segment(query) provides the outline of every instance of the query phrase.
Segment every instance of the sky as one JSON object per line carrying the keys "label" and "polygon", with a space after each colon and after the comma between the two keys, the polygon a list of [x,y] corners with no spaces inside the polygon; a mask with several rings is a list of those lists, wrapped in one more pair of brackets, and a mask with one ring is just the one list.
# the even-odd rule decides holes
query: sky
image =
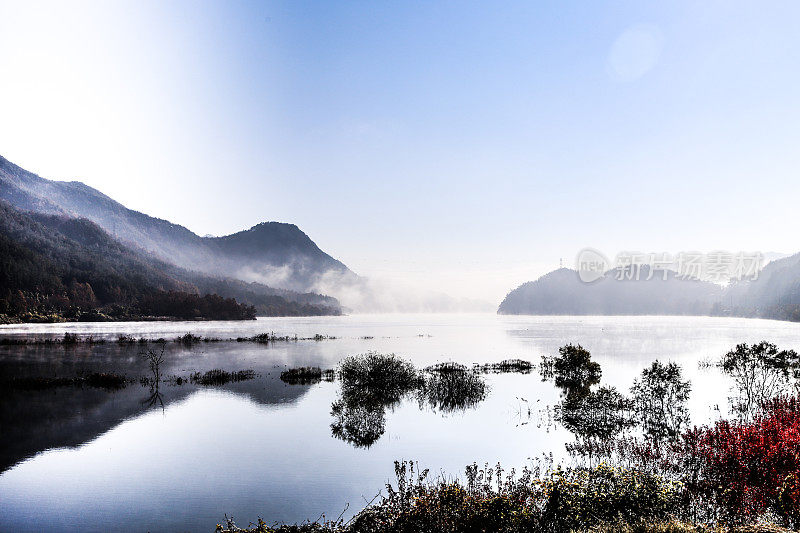
{"label": "sky", "polygon": [[800,144],[800,2],[708,2],[515,2],[244,2],[156,1],[50,2],[0,0],[0,155],[48,179],[81,180],[134,209],[184,225],[199,234],[225,235],[270,220],[295,223],[326,251],[363,276],[498,303],[510,289],[560,266],[573,266],[578,250],[591,246],[611,256],[623,250],[674,252],[699,250],[799,252]]}

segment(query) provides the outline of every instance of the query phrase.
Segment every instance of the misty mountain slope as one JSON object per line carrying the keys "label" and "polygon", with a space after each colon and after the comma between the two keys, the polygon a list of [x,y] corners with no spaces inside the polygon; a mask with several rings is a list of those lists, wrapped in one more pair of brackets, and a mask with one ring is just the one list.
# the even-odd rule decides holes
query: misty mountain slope
{"label": "misty mountain slope", "polygon": [[[0,312],[17,316],[26,313],[46,314],[93,310],[109,306],[128,307],[143,315],[143,310],[174,309],[181,305],[214,305],[208,316],[220,318],[239,315],[221,313],[222,309],[236,309],[237,304],[223,301],[220,297],[235,298],[241,303],[255,306],[261,314],[278,315],[338,314],[338,302],[331,298],[317,295],[296,295],[301,302],[289,301],[274,290],[262,285],[218,278],[187,271],[145,255],[118,242],[92,221],[59,215],[50,215],[23,212],[0,200]],[[171,291],[183,294],[163,295]],[[220,296],[209,299],[207,294]]]}
{"label": "misty mountain slope", "polygon": [[755,280],[744,280],[731,284],[725,295],[723,311],[739,316],[754,316],[790,320],[800,320],[800,253],[773,261],[766,265]]}
{"label": "misty mountain slope", "polygon": [[294,224],[274,222],[264,222],[244,231],[222,237],[207,238],[208,242],[219,251],[227,259],[229,271],[242,279],[262,281],[270,285],[293,288],[316,287],[324,276],[334,276],[353,282],[358,278],[345,265],[324,252],[303,232]]}
{"label": "misty mountain slope", "polygon": [[535,281],[525,283],[510,292],[499,306],[498,314],[565,315],[698,315],[709,314],[722,297],[722,289],[717,285],[702,281],[677,279],[671,272],[666,281],[661,278],[660,272],[647,281],[648,267],[642,266],[639,280],[616,280],[616,270],[609,271],[604,279],[591,283],[582,283],[576,271],[564,268],[548,273]]}
{"label": "misty mountain slope", "polygon": [[41,213],[68,215],[90,220],[124,243],[151,252],[163,260],[187,269],[253,281],[269,282],[283,289],[306,292],[319,287],[323,279],[333,274],[346,280],[354,280],[358,277],[344,265],[319,249],[310,238],[292,224],[270,223],[260,224],[248,230],[224,237],[201,237],[182,226],[129,209],[100,192],[80,182],[63,182],[47,180],[23,169],[0,156],[0,198],[20,209]]}

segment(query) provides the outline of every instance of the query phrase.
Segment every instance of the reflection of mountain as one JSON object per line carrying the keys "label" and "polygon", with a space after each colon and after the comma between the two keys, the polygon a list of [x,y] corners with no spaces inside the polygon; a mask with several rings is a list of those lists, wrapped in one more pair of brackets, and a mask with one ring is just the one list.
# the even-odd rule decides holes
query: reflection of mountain
{"label": "reflection of mountain", "polygon": [[[0,449],[0,472],[4,471],[20,461],[46,450],[54,448],[79,446],[94,439],[128,419],[142,414],[151,409],[144,403],[150,395],[150,388],[136,383],[117,391],[111,391],[87,387],[62,387],[40,391],[16,390],[2,386],[0,406],[0,425],[3,429],[3,445]],[[0,381],[23,376],[71,376],[90,371],[118,372],[133,378],[149,374],[146,366],[134,348],[106,346],[105,350],[114,353],[115,357],[105,357],[102,365],[84,363],[85,358],[79,357],[72,362],[61,363],[45,362],[33,363],[3,362],[0,366]],[[296,402],[309,390],[308,386],[288,386],[279,380],[278,373],[263,368],[255,380],[232,383],[216,388],[247,397],[258,404],[275,405]],[[162,383],[159,389],[165,407],[185,399],[199,390],[211,388],[188,384],[179,386]],[[190,361],[174,356],[162,371],[165,376],[186,374],[187,365],[193,364],[204,365],[203,360]],[[51,352],[62,348],[48,348]],[[207,370],[206,365],[198,370]],[[154,407],[160,409],[160,403]]]}

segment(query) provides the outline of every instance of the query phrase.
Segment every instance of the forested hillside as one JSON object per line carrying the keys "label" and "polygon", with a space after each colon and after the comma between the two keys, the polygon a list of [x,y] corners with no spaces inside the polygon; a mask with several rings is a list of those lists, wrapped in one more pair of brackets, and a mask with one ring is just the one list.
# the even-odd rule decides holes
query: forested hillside
{"label": "forested hillside", "polygon": [[145,251],[162,260],[186,269],[212,275],[265,283],[270,286],[299,292],[318,291],[324,279],[325,285],[357,283],[358,277],[342,263],[323,251],[296,225],[276,222],[265,222],[246,230],[222,237],[200,237],[185,227],[132,210],[97,190],[77,181],[64,182],[45,179],[18,166],[0,156],[0,200],[4,200],[16,208],[41,214],[60,215],[91,220],[122,243]]}
{"label": "forested hillside", "polygon": [[150,317],[194,318],[236,320],[254,318],[256,314],[295,315],[339,314],[336,300],[316,295],[300,295],[305,301],[289,301],[268,287],[239,281],[214,278],[180,269],[121,244],[92,222],[63,215],[28,214],[0,201],[0,313],[8,320],[39,321],[66,320],[115,320]]}

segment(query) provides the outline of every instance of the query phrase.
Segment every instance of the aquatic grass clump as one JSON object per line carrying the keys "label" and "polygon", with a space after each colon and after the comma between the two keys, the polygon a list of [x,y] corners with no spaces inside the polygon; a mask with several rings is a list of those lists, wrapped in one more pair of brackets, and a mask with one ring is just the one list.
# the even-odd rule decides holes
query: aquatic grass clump
{"label": "aquatic grass clump", "polygon": [[323,370],[318,367],[301,367],[297,368],[292,368],[280,373],[280,380],[290,384],[311,384],[323,381],[333,381],[335,377],[335,372],[329,369]]}
{"label": "aquatic grass clump", "polygon": [[519,373],[526,374],[531,372],[534,365],[529,361],[518,359],[507,359],[497,363],[490,363],[476,366],[475,370],[485,373]]}
{"label": "aquatic grass clump", "polygon": [[201,341],[201,337],[188,332],[181,336],[177,337],[174,341],[177,343],[185,345],[191,345],[197,343]]}
{"label": "aquatic grass clump", "polygon": [[385,399],[392,399],[399,400],[403,395],[416,389],[422,382],[422,378],[411,362],[404,360],[393,354],[382,354],[375,351],[360,355],[347,357],[340,362],[338,370],[338,375],[341,380],[343,388],[347,389],[365,391]]}
{"label": "aquatic grass clump", "polygon": [[63,337],[59,338],[39,338],[41,339],[22,337],[12,337],[0,338],[0,345],[11,346],[42,345],[59,345],[70,346],[80,344],[94,345],[97,344],[105,344],[105,339],[92,336],[81,337],[76,334],[70,333],[65,333]]}
{"label": "aquatic grass clump", "polygon": [[364,354],[347,357],[340,362],[337,372],[341,382],[339,397],[332,405],[331,413],[334,418],[331,428],[333,436],[349,442],[358,447],[369,447],[384,433],[386,409],[395,406],[405,397],[414,394],[421,406],[428,405],[435,410],[447,412],[473,407],[485,398],[488,390],[481,376],[459,363],[449,362],[432,365],[419,372],[411,362],[402,359],[393,354],[381,354],[373,351]]}
{"label": "aquatic grass clump", "polygon": [[[310,337],[300,337],[296,335],[289,335],[279,336],[273,333],[263,333],[248,337],[227,338],[200,336],[190,332],[174,338],[170,341],[187,346],[191,346],[197,343],[236,342],[249,342],[263,344],[278,342],[285,342],[335,340],[335,336],[316,334]],[[72,333],[67,333],[61,338],[42,338],[10,337],[0,338],[0,345],[48,345],[103,344],[107,341],[102,338],[97,338],[92,336],[82,337]],[[138,338],[125,334],[120,334],[115,342],[121,346],[134,344],[138,343],[142,345],[150,343],[163,344],[169,341],[163,338],[151,339],[143,337]]]}
{"label": "aquatic grass clump", "polygon": [[278,336],[273,332],[268,333],[263,333],[254,335],[250,337],[237,337],[235,342],[249,342],[265,344],[276,342],[283,342],[296,341],[300,340],[297,335],[291,336],[288,335],[284,336]]}
{"label": "aquatic grass clump", "polygon": [[331,405],[331,414],[334,418],[331,428],[332,435],[359,447],[369,447],[385,432],[385,410],[400,402],[403,397],[418,389],[425,381],[411,362],[402,359],[393,354],[381,354],[374,351],[359,355],[348,356],[339,363],[337,374],[341,383],[339,398]]}
{"label": "aquatic grass clump", "polygon": [[99,372],[94,372],[83,376],[63,377],[35,377],[17,378],[13,379],[8,382],[9,388],[21,390],[45,390],[63,387],[79,387],[84,386],[109,390],[117,390],[126,386],[129,382],[125,376],[113,373]]}
{"label": "aquatic grass clump", "polygon": [[454,362],[444,362],[438,363],[429,366],[424,369],[425,372],[436,373],[444,373],[463,372],[467,372],[467,367],[462,364]]}
{"label": "aquatic grass clump", "polygon": [[62,344],[67,345],[80,343],[80,339],[77,334],[69,333],[65,333],[62,340]]}
{"label": "aquatic grass clump", "polygon": [[462,410],[473,407],[485,399],[487,392],[487,385],[479,376],[469,370],[450,367],[445,371],[440,370],[427,372],[418,393],[418,398],[421,404],[426,403],[434,409],[444,412],[450,412],[458,410]]}
{"label": "aquatic grass clump", "polygon": [[191,383],[209,386],[218,386],[233,382],[239,382],[254,379],[256,376],[254,370],[245,370],[230,372],[220,369],[214,369],[204,373],[198,372],[191,373],[190,379]]}
{"label": "aquatic grass clump", "polygon": [[329,340],[335,340],[337,337],[320,334],[316,334],[311,337],[300,337],[296,334],[292,335],[277,336],[274,332],[258,334],[250,337],[239,337],[235,339],[238,342],[270,343],[277,342],[289,342],[303,340],[312,340],[316,341]]}

